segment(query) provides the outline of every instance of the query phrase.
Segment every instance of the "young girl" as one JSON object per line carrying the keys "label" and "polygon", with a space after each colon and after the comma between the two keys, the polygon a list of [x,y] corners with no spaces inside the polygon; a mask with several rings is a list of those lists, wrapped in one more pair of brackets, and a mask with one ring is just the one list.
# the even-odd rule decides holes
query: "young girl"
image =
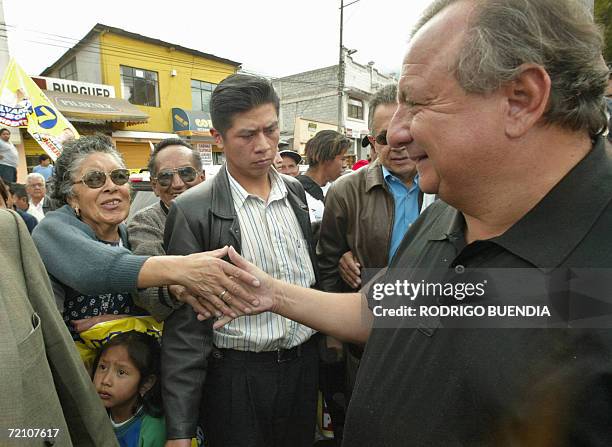
{"label": "young girl", "polygon": [[159,381],[160,371],[160,347],[156,338],[141,332],[131,331],[117,335],[104,345],[94,361],[93,370],[93,379],[96,390],[108,412],[121,447],[163,447],[166,439],[164,421],[162,417],[161,393]]}

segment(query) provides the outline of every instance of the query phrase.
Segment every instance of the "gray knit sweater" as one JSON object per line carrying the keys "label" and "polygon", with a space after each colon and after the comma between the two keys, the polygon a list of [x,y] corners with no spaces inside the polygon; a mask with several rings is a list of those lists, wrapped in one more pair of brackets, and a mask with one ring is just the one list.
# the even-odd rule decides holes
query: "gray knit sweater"
{"label": "gray knit sweater", "polygon": [[122,224],[119,230],[125,247],[113,247],[98,241],[93,230],[90,226],[78,219],[71,207],[65,205],[55,211],[49,212],[37,226],[32,235],[48,273],[62,283],[83,294],[88,295],[125,292],[125,291],[136,292],[138,276],[142,266],[149,256],[136,256],[130,252],[125,228]]}
{"label": "gray knit sweater", "polygon": [[[128,231],[132,252],[139,255],[158,256],[166,254],[163,247],[164,230],[166,221],[166,213],[161,206],[161,202],[157,202],[137,212],[131,219],[128,224]],[[173,304],[173,300],[169,297],[167,288],[163,287],[155,287],[144,290],[140,290],[137,295],[133,295],[134,301],[138,306],[148,310],[159,322],[164,319],[174,310],[168,306]]]}

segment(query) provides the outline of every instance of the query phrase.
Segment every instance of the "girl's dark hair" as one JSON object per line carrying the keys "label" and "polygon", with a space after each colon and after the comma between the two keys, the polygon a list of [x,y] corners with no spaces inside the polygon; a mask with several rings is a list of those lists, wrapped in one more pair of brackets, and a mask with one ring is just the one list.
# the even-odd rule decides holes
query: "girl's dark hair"
{"label": "girl's dark hair", "polygon": [[92,376],[94,375],[101,357],[109,348],[117,346],[124,346],[127,350],[130,359],[139,371],[141,376],[139,388],[149,376],[154,375],[156,378],[154,385],[144,395],[139,401],[143,406],[145,412],[150,415],[156,417],[160,417],[163,413],[161,393],[160,374],[160,346],[158,340],[153,336],[141,332],[133,331],[127,331],[119,334],[110,339],[100,350],[96,356],[93,365]]}

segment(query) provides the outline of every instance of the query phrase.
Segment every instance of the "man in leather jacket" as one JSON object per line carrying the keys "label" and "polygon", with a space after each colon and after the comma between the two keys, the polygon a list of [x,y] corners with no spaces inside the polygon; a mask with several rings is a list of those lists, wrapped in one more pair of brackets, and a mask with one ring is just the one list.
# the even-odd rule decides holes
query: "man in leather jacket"
{"label": "man in leather jacket", "polygon": [[321,285],[323,290],[332,292],[353,291],[359,289],[361,270],[365,268],[383,268],[387,265],[401,240],[411,224],[426,207],[433,202],[435,196],[421,193],[415,178],[416,168],[415,162],[409,159],[405,148],[390,148],[385,141],[386,130],[397,105],[397,86],[393,84],[384,87],[377,92],[370,103],[369,118],[370,134],[367,141],[374,149],[377,157],[374,162],[350,175],[344,176],[337,180],[328,192],[317,251],[321,273]]}
{"label": "man in leather jacket", "polygon": [[[328,191],[317,250],[321,277],[321,289],[331,292],[345,292],[358,290],[363,269],[385,268],[389,262],[392,243],[401,240],[412,222],[433,200],[433,196],[422,194],[415,179],[416,169],[415,163],[408,159],[405,148],[391,149],[383,139],[396,106],[397,88],[394,84],[381,88],[370,101],[369,122],[371,134],[363,141],[372,146],[377,157],[375,161],[352,174],[339,178]],[[344,394],[344,401],[347,406],[354,385],[362,349],[356,345],[344,344],[343,363],[324,366],[324,371],[329,371],[321,380],[337,439],[342,435],[340,431],[344,422],[344,411],[329,396],[339,393]],[[401,207],[399,221],[395,222],[397,206]]]}
{"label": "man in leather jacket", "polygon": [[[239,318],[226,327],[213,331],[211,320],[200,322],[190,305],[178,309],[166,320],[162,346],[162,386],[169,446],[187,446],[200,424],[210,446],[312,446],[316,416],[318,357],[312,329],[271,313]],[[239,74],[230,76],[219,84],[211,97],[212,133],[218,145],[223,145],[227,162],[213,179],[187,191],[176,199],[168,215],[165,231],[165,247],[168,254],[182,255],[231,246],[274,277],[305,287],[315,286],[318,274],[304,190],[298,181],[271,168],[279,139],[278,115],[279,100],[270,83],[260,78]],[[232,290],[221,289],[218,293],[219,299],[232,306]]]}

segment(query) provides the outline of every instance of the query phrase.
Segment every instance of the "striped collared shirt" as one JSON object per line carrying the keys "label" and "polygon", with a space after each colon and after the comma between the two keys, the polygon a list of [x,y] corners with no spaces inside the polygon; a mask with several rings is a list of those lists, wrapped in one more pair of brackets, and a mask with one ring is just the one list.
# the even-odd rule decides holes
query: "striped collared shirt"
{"label": "striped collared shirt", "polygon": [[[308,244],[303,235],[297,219],[287,197],[288,191],[280,175],[271,168],[270,173],[271,189],[267,203],[259,197],[250,194],[228,173],[231,193],[241,232],[242,256],[275,278],[304,287],[311,287],[315,282],[315,276],[308,250]],[[266,312],[259,315],[239,317],[214,333],[214,343],[215,347],[257,352],[291,348],[307,341],[314,332],[312,329],[271,312]]]}

